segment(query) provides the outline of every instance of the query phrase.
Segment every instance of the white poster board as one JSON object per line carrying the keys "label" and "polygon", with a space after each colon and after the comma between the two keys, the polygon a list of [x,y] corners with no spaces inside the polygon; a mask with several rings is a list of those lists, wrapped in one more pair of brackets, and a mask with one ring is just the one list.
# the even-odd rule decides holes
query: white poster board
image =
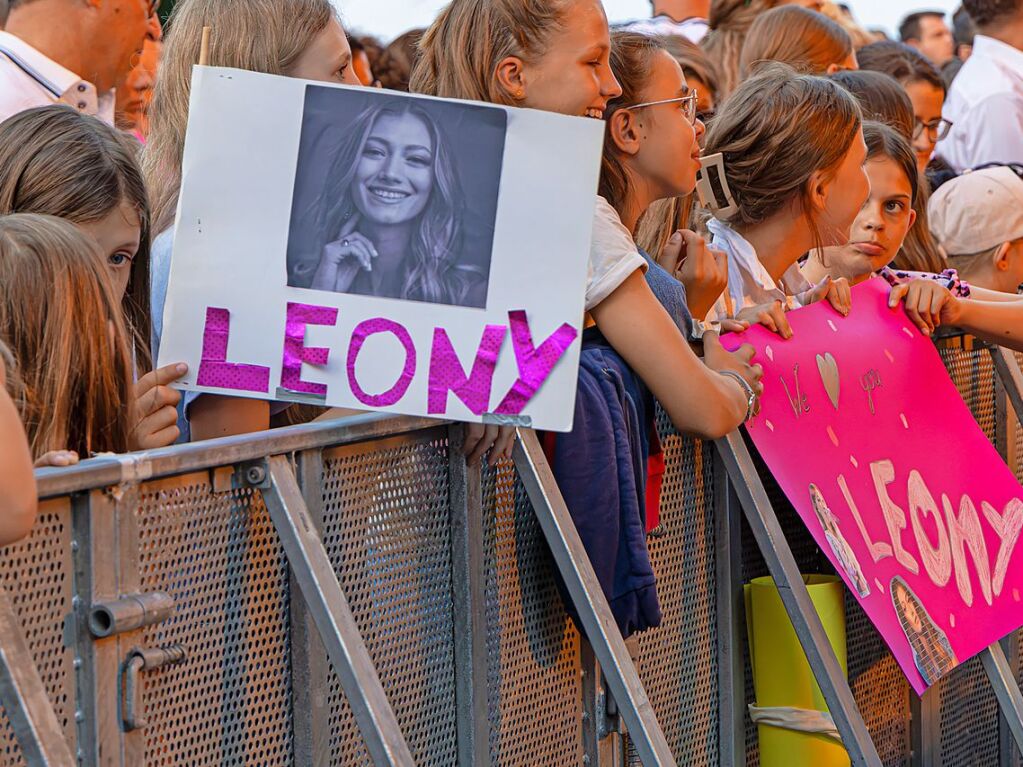
{"label": "white poster board", "polygon": [[191,368],[181,385],[185,390],[568,431],[572,425],[592,223],[604,123],[546,113],[310,82],[231,69],[196,67],[159,364],[183,361]]}

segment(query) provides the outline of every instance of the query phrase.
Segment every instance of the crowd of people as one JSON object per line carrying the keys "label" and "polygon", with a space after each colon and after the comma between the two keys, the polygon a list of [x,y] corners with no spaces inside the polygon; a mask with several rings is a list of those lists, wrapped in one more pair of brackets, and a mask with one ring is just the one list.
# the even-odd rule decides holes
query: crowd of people
{"label": "crowd of people", "polygon": [[[764,385],[750,345],[727,353],[717,336],[761,323],[786,338],[793,334],[786,313],[820,300],[847,314],[856,283],[882,278],[923,333],[949,323],[1017,349],[1023,344],[1023,143],[1023,0],[966,0],[949,27],[941,11],[912,12],[900,26],[898,42],[857,22],[847,6],[823,0],[653,0],[652,18],[610,26],[600,0],[452,0],[428,28],[409,31],[389,44],[345,29],[331,0],[179,0],[162,29],[155,0],[0,0],[0,452],[0,544],[28,534],[34,510],[33,466],[65,466],[95,455],[157,448],[337,415],[305,406],[174,390],[187,367],[179,363],[156,369],[170,267],[191,81],[206,26],[209,64],[312,80],[528,108],[605,121],[606,130],[586,289],[585,327],[573,432],[545,440],[554,471],[624,634],[659,624],[660,614],[644,538],[656,504],[658,442],[652,425],[655,400],[682,432],[712,439],[729,433],[755,414]],[[466,440],[467,461],[509,456],[514,430],[472,426]],[[716,164],[718,181],[696,196],[702,166]]]}

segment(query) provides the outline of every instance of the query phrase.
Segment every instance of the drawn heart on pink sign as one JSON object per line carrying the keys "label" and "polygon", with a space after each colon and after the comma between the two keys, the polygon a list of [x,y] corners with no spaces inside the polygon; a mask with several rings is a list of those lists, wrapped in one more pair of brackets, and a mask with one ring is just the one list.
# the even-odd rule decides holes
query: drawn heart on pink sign
{"label": "drawn heart on pink sign", "polygon": [[833,355],[829,352],[824,355],[816,354],[816,360],[819,373],[828,396],[836,411],[839,409],[840,383],[837,363]]}

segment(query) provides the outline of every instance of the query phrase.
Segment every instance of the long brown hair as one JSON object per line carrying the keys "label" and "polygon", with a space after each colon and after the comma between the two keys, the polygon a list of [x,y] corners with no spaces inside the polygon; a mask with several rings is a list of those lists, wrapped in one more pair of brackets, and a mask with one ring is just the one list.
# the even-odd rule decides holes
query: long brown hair
{"label": "long brown hair", "polygon": [[839,25],[821,14],[796,5],[786,5],[765,12],[753,21],[745,40],[740,57],[740,76],[745,79],[760,61],[778,61],[788,64],[798,71],[813,74],[825,74],[830,65],[839,64],[849,58],[853,51],[853,43],[847,32]]}
{"label": "long brown hair", "polygon": [[927,203],[929,199],[929,188],[926,178],[918,172],[914,153],[907,140],[890,127],[877,123],[864,123],[864,136],[868,151],[868,159],[880,156],[888,157],[897,163],[909,179],[912,191],[912,209],[917,212],[917,217],[893,263],[896,268],[904,270],[938,273],[948,268],[948,262],[941,254],[930,231],[927,216]]}
{"label": "long brown hair", "polygon": [[74,450],[84,457],[99,452],[125,452],[129,449],[130,413],[132,402],[132,365],[125,323],[106,274],[104,261],[94,241],[69,223],[58,218],[33,214],[17,214],[0,217],[0,335],[10,346],[17,363],[21,389],[17,399],[34,458],[55,450]]}
{"label": "long brown hair", "polygon": [[150,134],[141,159],[153,206],[153,231],[158,234],[172,224],[181,183],[181,167],[188,116],[192,68],[199,60],[203,26],[212,26],[208,65],[241,69],[272,74],[285,74],[314,39],[337,16],[330,0],[179,0],[170,17],[157,81],[150,110]]}
{"label": "long brown hair", "polygon": [[[705,154],[723,153],[726,178],[738,209],[727,221],[738,229],[765,221],[794,200],[799,200],[813,230],[815,223],[807,183],[814,172],[833,169],[842,161],[861,127],[861,112],[853,96],[835,82],[821,77],[797,74],[787,65],[771,63],[741,85],[727,101],[709,127],[705,148]],[[820,233],[814,230],[815,240],[821,241]]]}
{"label": "long brown hair", "polygon": [[909,181],[911,189],[911,200],[914,206],[920,194],[919,177],[914,153],[907,139],[892,127],[881,122],[867,120],[863,123],[864,140],[867,148],[867,160],[884,157],[891,160],[897,164]]}
{"label": "long brown hair", "polygon": [[738,86],[741,80],[739,73],[741,52],[749,29],[755,19],[761,14],[781,4],[781,0],[712,0],[709,17],[710,32],[702,43],[703,48],[716,67],[720,76],[718,97],[724,99]]}
{"label": "long brown hair", "polygon": [[[650,77],[656,55],[665,50],[658,39],[641,33],[625,31],[614,31],[611,35],[610,65],[622,89],[622,94],[608,103],[604,113],[604,121],[610,121],[613,115],[621,109],[642,102],[642,92]],[[630,181],[620,153],[609,130],[605,133],[599,189],[599,195],[603,197],[621,214],[629,191]]]}
{"label": "long brown hair", "polygon": [[103,219],[125,202],[134,208],[139,218],[141,232],[139,248],[132,262],[128,285],[122,301],[123,312],[133,337],[136,362],[140,370],[148,371],[150,364],[150,205],[142,174],[136,159],[138,144],[94,117],[81,114],[68,106],[56,105],[26,110],[0,123],[0,215],[15,213],[34,213],[55,216],[77,224],[89,224]]}
{"label": "long brown hair", "polygon": [[513,96],[495,78],[497,63],[510,56],[516,56],[526,61],[532,61],[546,53],[551,33],[561,28],[564,13],[571,0],[453,0],[441,12],[419,42],[420,54],[412,73],[410,88],[412,92],[449,98],[475,100],[509,106],[516,105]]}

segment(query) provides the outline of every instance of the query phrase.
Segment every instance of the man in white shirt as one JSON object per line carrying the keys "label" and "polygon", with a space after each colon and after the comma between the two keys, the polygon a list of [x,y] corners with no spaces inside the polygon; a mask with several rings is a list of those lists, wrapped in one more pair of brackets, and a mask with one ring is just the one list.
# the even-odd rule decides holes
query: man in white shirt
{"label": "man in white shirt", "polygon": [[694,43],[699,43],[708,33],[708,20],[710,8],[710,0],[651,0],[653,18],[635,21],[622,26],[628,30],[651,35],[663,36],[678,35],[684,37]]}
{"label": "man in white shirt", "polygon": [[954,80],[943,109],[943,118],[953,124],[950,133],[937,144],[937,154],[959,172],[989,163],[1023,163],[1023,0],[964,0],[964,6],[977,28],[971,55]]}
{"label": "man in white shirt", "polygon": [[155,40],[160,38],[160,25],[156,14],[157,0],[8,0],[10,10],[4,30],[0,32],[0,121],[26,109],[62,102],[84,113],[96,116],[112,125],[114,116],[114,91],[126,78],[147,37]]}

